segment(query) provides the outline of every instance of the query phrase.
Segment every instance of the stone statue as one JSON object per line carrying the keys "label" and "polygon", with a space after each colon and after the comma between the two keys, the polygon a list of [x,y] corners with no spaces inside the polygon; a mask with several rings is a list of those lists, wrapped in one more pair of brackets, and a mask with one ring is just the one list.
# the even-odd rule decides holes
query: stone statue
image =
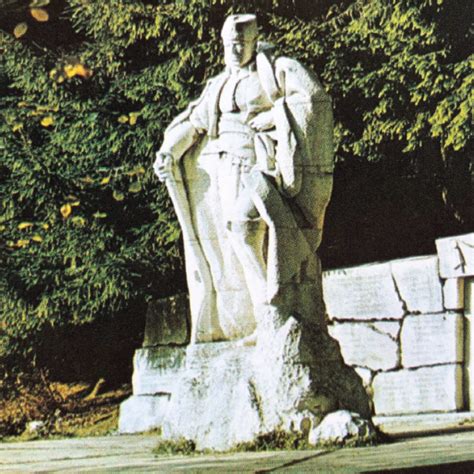
{"label": "stone statue", "polygon": [[[293,312],[292,304],[300,298],[301,286],[295,290],[295,285],[320,286],[319,264],[315,253],[321,240],[323,220],[332,185],[332,112],[330,99],[315,76],[297,61],[287,58],[274,58],[270,47],[263,46],[257,54],[257,25],[255,15],[228,16],[222,30],[226,69],[208,82],[201,96],[171,123],[167,130],[155,164],[155,170],[160,179],[167,183],[183,231],[188,285],[190,293],[192,321],[192,342],[241,339],[252,344],[258,326],[286,311]],[[315,317],[314,308],[305,307],[305,311]],[[304,312],[298,300],[299,312]]]}
{"label": "stone statue", "polygon": [[253,440],[258,434],[280,429],[290,431],[316,428],[325,415],[340,408],[370,417],[368,400],[360,379],[343,361],[338,345],[328,334],[325,323],[320,264],[316,252],[321,241],[324,216],[332,188],[333,153],[332,136],[333,131],[331,102],[315,75],[294,59],[275,56],[272,46],[257,44],[257,23],[254,14],[228,16],[222,30],[226,68],[221,74],[209,80],[199,99],[192,103],[168,126],[154,166],[158,178],[166,183],[183,232],[187,278],[191,305],[191,343],[185,348],[175,347],[156,349],[162,356],[159,362],[149,361],[158,366],[163,381],[157,380],[155,386],[162,386],[150,406],[154,419],[159,420],[164,438],[192,438],[199,448],[226,449],[239,442]]}

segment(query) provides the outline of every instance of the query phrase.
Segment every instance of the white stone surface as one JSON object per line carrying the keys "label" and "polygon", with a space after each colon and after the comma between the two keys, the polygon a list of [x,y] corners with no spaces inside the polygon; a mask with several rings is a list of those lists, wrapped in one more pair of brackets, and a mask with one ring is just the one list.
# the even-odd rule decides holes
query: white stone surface
{"label": "white stone surface", "polygon": [[460,429],[471,430],[474,425],[474,412],[468,412],[464,411],[455,413],[436,413],[412,415],[386,416],[376,416],[372,418],[373,423],[381,431],[386,434],[392,435],[409,434],[426,434],[434,432],[438,434],[443,431],[462,430]]}
{"label": "white stone surface", "polygon": [[133,391],[134,395],[143,395],[159,393],[171,393],[177,378],[184,365],[186,348],[163,346],[165,347],[147,348],[139,349],[135,352],[134,359],[134,370],[132,378]]}
{"label": "white stone surface", "polygon": [[428,256],[392,261],[391,264],[392,273],[398,288],[400,296],[410,313],[428,313],[442,311],[443,309],[442,287],[439,275],[439,265],[437,256]]}
{"label": "white stone surface", "polygon": [[440,313],[440,314],[408,316],[404,318],[401,333],[401,341],[402,367],[409,368],[425,366],[436,364],[463,362],[463,316],[457,313]]}
{"label": "white stone surface", "polygon": [[143,347],[153,347],[165,345],[181,345],[189,343],[189,301],[185,292],[180,294],[150,302],[146,314]]}
{"label": "white stone surface", "polygon": [[443,278],[450,278],[470,276],[474,276],[474,233],[444,238],[436,240],[436,244],[440,265],[440,273]]}
{"label": "white stone surface", "polygon": [[120,404],[120,410],[118,431],[121,433],[137,433],[147,431],[161,426],[165,414],[169,405],[169,395],[133,395]]}
{"label": "white stone surface", "polygon": [[329,443],[343,443],[349,441],[368,439],[375,434],[372,426],[367,420],[363,419],[356,413],[352,413],[346,410],[340,410],[329,414],[323,419],[321,423],[310,431],[308,440],[311,445],[315,445]]}
{"label": "white stone surface", "polygon": [[399,362],[398,349],[398,345],[392,338],[373,329],[370,324],[360,323],[336,323],[333,325],[328,326],[329,334],[340,342],[342,354],[346,363],[352,366],[360,366],[374,370],[388,370],[397,367]]}
{"label": "white stone surface", "polygon": [[[256,15],[229,15],[223,29],[224,39],[229,31],[240,33],[232,39],[241,43],[237,51],[230,40],[224,41],[224,60],[226,67],[221,73],[209,80],[200,98],[190,104],[167,128],[154,167],[156,174],[166,184],[183,232],[187,279],[190,296],[192,342],[206,342],[238,339],[251,336],[266,310],[267,303],[288,307],[291,297],[282,297],[297,282],[310,281],[321,287],[320,274],[316,279],[306,271],[316,264],[315,254],[321,239],[325,211],[332,189],[333,149],[333,124],[331,100],[315,75],[296,60],[273,56],[275,49],[257,50]],[[291,309],[307,316],[315,313],[313,307],[301,307]]]}
{"label": "white stone surface", "polygon": [[321,419],[336,407],[340,407],[359,412],[368,418],[370,412],[366,392],[354,371],[344,365],[337,344],[329,336],[306,329],[294,318],[290,318],[284,323],[259,334],[256,345],[247,346],[231,341],[197,344],[187,347],[186,366],[179,378],[171,397],[168,410],[162,424],[163,436],[167,439],[189,438],[195,441],[198,449],[212,448],[218,450],[228,449],[237,443],[252,440],[259,434],[279,429],[290,430],[292,426],[299,427],[304,418]]}
{"label": "white stone surface", "polygon": [[465,281],[465,316],[466,320],[465,335],[465,354],[466,358],[465,363],[465,369],[467,396],[470,410],[474,412],[474,278],[467,278]]}
{"label": "white stone surface", "polygon": [[373,382],[375,415],[392,415],[450,411],[455,411],[461,409],[463,405],[462,381],[462,367],[458,364],[449,364],[410,370],[406,369],[392,372],[382,372],[376,375]]}
{"label": "white stone surface", "polygon": [[334,319],[351,319],[358,320],[381,319],[401,319],[405,313],[402,302],[397,293],[391,272],[390,263],[383,263],[343,269],[327,271],[323,276],[323,290],[329,318]]}
{"label": "white stone surface", "polygon": [[462,310],[464,307],[464,278],[450,278],[445,280],[443,287],[443,302],[445,309],[452,310]]}
{"label": "white stone surface", "polygon": [[[345,365],[336,342],[325,332],[320,264],[316,252],[321,240],[325,212],[332,190],[333,148],[333,121],[331,100],[315,75],[294,59],[274,56],[276,49],[257,50],[256,15],[237,14],[227,17],[222,32],[226,69],[209,80],[200,98],[191,104],[167,127],[154,167],[156,174],[166,185],[182,229],[191,312],[191,334],[183,368],[182,358],[160,354],[154,360],[152,352],[137,354],[133,393],[171,393],[169,408],[163,420],[163,436],[171,440],[182,437],[194,440],[198,448],[227,449],[239,442],[252,440],[256,435],[282,427],[288,430],[311,414],[320,419],[337,405],[368,416],[370,412],[366,393],[354,371]],[[163,333],[174,326],[170,324],[156,324],[150,341],[163,340]]]}
{"label": "white stone surface", "polygon": [[369,324],[380,332],[388,335],[395,340],[398,338],[401,327],[401,321],[374,321]]}
{"label": "white stone surface", "polygon": [[368,387],[371,384],[373,376],[373,372],[370,370],[366,368],[360,367],[354,367],[355,370],[362,380],[364,387]]}

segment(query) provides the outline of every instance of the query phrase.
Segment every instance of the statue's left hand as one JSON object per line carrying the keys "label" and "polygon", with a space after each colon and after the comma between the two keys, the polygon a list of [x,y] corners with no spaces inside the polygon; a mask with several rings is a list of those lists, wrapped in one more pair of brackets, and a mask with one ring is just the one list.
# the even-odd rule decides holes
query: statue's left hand
{"label": "statue's left hand", "polygon": [[262,131],[269,130],[275,126],[274,122],[273,113],[271,110],[269,111],[262,112],[249,121],[249,125],[254,129],[258,131]]}

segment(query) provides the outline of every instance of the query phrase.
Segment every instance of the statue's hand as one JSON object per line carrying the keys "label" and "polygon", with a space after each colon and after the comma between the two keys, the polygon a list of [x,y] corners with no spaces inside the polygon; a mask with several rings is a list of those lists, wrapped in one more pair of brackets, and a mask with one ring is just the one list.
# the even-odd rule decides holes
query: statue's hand
{"label": "statue's hand", "polygon": [[275,126],[273,117],[273,113],[270,109],[270,111],[266,111],[261,113],[257,115],[252,119],[250,120],[249,125],[254,129],[258,131],[263,131],[271,129]]}
{"label": "statue's hand", "polygon": [[170,153],[162,152],[156,152],[156,158],[155,162],[153,166],[155,174],[156,174],[161,182],[164,182],[172,176],[173,157]]}

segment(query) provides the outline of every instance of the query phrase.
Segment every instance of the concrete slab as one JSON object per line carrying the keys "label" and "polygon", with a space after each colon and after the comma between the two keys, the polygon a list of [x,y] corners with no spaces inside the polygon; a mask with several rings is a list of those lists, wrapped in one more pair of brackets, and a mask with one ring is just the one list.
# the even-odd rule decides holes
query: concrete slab
{"label": "concrete slab", "polygon": [[316,450],[300,451],[278,451],[251,453],[215,454],[184,456],[154,456],[151,450],[158,442],[158,436],[130,435],[77,439],[70,439],[7,443],[0,443],[0,473],[37,472],[92,472],[96,473],[111,472],[188,472],[192,473],[229,472],[247,473],[252,472],[325,472],[379,472],[396,469],[412,469],[408,472],[416,472],[416,468],[432,466],[442,466],[444,472],[455,472],[452,466],[470,470],[461,472],[471,472],[474,465],[474,431],[398,441],[373,447],[359,448],[349,448],[333,451]]}
{"label": "concrete slab", "polygon": [[415,415],[389,416],[377,416],[373,417],[374,424],[385,434],[395,436],[405,436],[413,434],[419,435],[422,434],[431,434],[443,432],[451,432],[465,430],[474,430],[474,412],[443,413],[435,413]]}

